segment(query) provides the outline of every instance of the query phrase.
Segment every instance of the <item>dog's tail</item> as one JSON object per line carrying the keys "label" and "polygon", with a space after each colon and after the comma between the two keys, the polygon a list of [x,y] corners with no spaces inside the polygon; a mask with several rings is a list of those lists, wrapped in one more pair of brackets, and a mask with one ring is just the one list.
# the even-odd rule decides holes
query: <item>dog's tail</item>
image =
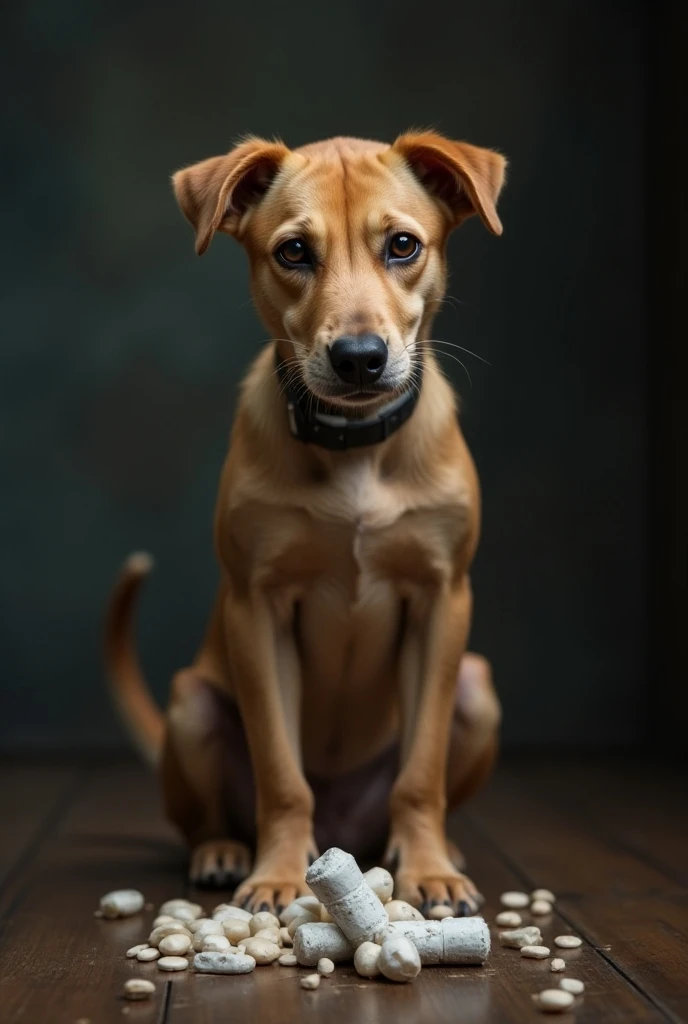
{"label": "dog's tail", "polygon": [[140,666],[133,634],[133,615],[142,581],[152,569],[153,561],[147,553],[134,553],[126,560],[112,594],[106,622],[106,666],[114,699],[126,727],[140,753],[152,766],[157,763],[162,746],[164,731],[164,716],[152,697]]}

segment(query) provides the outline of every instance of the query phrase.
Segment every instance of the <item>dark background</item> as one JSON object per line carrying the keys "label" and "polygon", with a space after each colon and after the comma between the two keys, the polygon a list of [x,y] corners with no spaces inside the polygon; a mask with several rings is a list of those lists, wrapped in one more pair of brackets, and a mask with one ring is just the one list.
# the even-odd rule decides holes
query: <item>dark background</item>
{"label": "dark background", "polygon": [[140,643],[147,673],[162,701],[172,672],[192,659],[210,607],[216,579],[211,533],[213,503],[239,381],[266,336],[249,301],[246,265],[240,248],[221,236],[201,261],[169,189],[169,173],[184,164],[227,150],[239,133],[278,134],[293,146],[335,133],[388,139],[418,124],[503,151],[511,161],[510,179],[500,210],[506,233],[497,241],[472,221],[451,242],[451,301],[434,335],[462,344],[491,363],[462,356],[473,382],[452,359],[443,360],[462,394],[465,430],[479,468],[484,494],[484,533],[474,575],[476,611],[472,645],[492,657],[504,707],[506,742],[515,745],[641,745],[659,735],[657,706],[671,719],[683,624],[685,530],[683,350],[671,346],[683,329],[677,266],[686,254],[679,239],[686,100],[678,96],[669,55],[678,63],[679,5],[556,0],[371,3],[157,3],[27,0],[4,7],[2,213],[4,244],[0,383],[2,663],[0,745],[3,749],[110,748],[124,742],[106,695],[101,662],[101,620],[108,589],[126,553],[144,547],[157,557],[140,614]]}

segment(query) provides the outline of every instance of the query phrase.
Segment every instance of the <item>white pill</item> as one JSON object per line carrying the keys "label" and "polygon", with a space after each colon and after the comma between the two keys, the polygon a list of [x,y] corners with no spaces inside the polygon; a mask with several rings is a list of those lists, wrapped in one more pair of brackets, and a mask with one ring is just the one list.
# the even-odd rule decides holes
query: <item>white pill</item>
{"label": "white pill", "polygon": [[142,893],[133,889],[111,891],[100,899],[99,908],[103,917],[113,919],[131,916],[142,911],[144,904],[144,897]]}
{"label": "white pill", "polygon": [[417,977],[421,970],[421,960],[415,945],[409,939],[404,936],[393,935],[385,939],[381,947],[378,964],[381,972],[388,980],[399,982],[408,982]]}
{"label": "white pill", "polygon": [[561,948],[567,948],[571,949],[580,947],[582,945],[582,941],[579,937],[571,935],[562,935],[555,937],[554,942],[555,945]]}
{"label": "white pill", "polygon": [[170,915],[183,921],[193,920],[203,916],[203,909],[201,906],[183,898],[177,898],[164,902],[158,910],[158,915]]}
{"label": "white pill", "polygon": [[157,947],[160,941],[167,936],[174,934],[186,935],[191,939],[191,934],[183,924],[167,924],[156,927],[151,933],[148,940],[149,944]]}
{"label": "white pill", "polygon": [[548,889],[541,888],[533,891],[530,896],[531,901],[544,900],[553,905],[556,901],[555,895]]}
{"label": "white pill", "polygon": [[323,906],[315,897],[309,897],[305,903],[300,900],[302,899],[292,901],[280,914],[280,922],[282,926],[289,927],[293,920],[300,917],[304,917],[308,920],[317,921],[321,920]]}
{"label": "white pill", "polygon": [[336,925],[332,923],[313,922],[306,923],[295,932],[294,939],[294,952],[300,965],[314,967],[322,957],[326,956],[335,963],[349,961],[353,958],[356,947],[350,942]]}
{"label": "white pill", "polygon": [[566,966],[566,961],[561,958],[553,958],[551,962],[550,968],[552,972],[560,972],[565,970]]}
{"label": "white pill", "polygon": [[134,978],[127,980],[124,984],[124,995],[127,1000],[136,1001],[146,999],[155,993],[155,986],[151,981],[141,978]]}
{"label": "white pill", "polygon": [[222,903],[215,907],[212,913],[213,920],[214,919],[223,921],[232,918],[244,921],[249,922],[253,916],[250,912],[230,904]]}
{"label": "white pill", "polygon": [[548,989],[539,993],[536,998],[536,1002],[540,1009],[549,1012],[561,1012],[569,1008],[574,1003],[574,998],[571,994],[560,989]]}
{"label": "white pill", "polygon": [[134,946],[127,950],[126,957],[128,958],[132,958],[136,957],[138,953],[147,948],[148,948],[148,943],[142,943]]}
{"label": "white pill", "polygon": [[289,967],[296,966],[298,962],[296,956],[292,953],[284,953],[279,957],[278,961],[279,965]]}
{"label": "white pill", "polygon": [[530,910],[533,915],[538,916],[549,915],[552,911],[552,906],[548,901],[542,900],[536,900],[531,903]]}
{"label": "white pill", "polygon": [[292,919],[287,927],[287,931],[292,940],[298,928],[305,924],[314,923],[320,923],[320,918],[314,918],[310,912],[305,912]]}
{"label": "white pill", "polygon": [[394,882],[393,878],[390,872],[381,867],[374,867],[362,875],[366,883],[378,897],[384,905],[391,900],[393,894]]}
{"label": "white pill", "polygon": [[191,941],[188,936],[180,934],[172,934],[161,939],[158,948],[161,954],[167,955],[182,956],[186,954],[191,946]]}
{"label": "white pill", "polygon": [[226,952],[230,950],[231,946],[229,939],[223,935],[211,934],[204,937],[201,952]]}
{"label": "white pill", "polygon": [[391,900],[385,904],[384,909],[390,922],[403,921],[420,921],[424,920],[423,915],[414,907],[405,901],[399,900]]}
{"label": "white pill", "polygon": [[141,962],[148,962],[156,960],[161,956],[157,948],[152,947],[148,947],[138,952],[135,958]]}
{"label": "white pill", "polygon": [[354,956],[354,965],[357,972],[360,976],[370,978],[376,977],[380,974],[379,959],[381,948],[379,944],[372,942],[364,942],[357,949]]}
{"label": "white pill", "polygon": [[176,918],[170,915],[160,915],[154,919],[152,923],[152,928],[156,928],[165,924],[176,923],[182,923]]}
{"label": "white pill", "polygon": [[187,969],[189,965],[186,958],[179,956],[163,956],[158,960],[157,965],[159,969],[172,972],[177,971],[182,971]]}
{"label": "white pill", "polygon": [[506,891],[500,895],[500,901],[502,905],[510,909],[518,909],[527,907],[530,902],[530,898],[526,893],[515,891]]}
{"label": "white pill", "polygon": [[526,958],[545,959],[550,955],[550,950],[548,947],[540,945],[526,945],[521,948],[521,955]]}
{"label": "white pill", "polygon": [[572,978],[564,978],[559,981],[559,988],[574,995],[579,995],[584,992],[585,986],[581,980]]}
{"label": "white pill", "polygon": [[277,945],[281,945],[281,939],[280,932],[277,928],[271,927],[267,927],[261,929],[255,933],[254,938],[261,938],[272,942]]}
{"label": "white pill", "polygon": [[280,930],[280,936],[281,944],[286,947],[289,947],[293,945],[293,940],[286,927],[282,927]]}
{"label": "white pill", "polygon": [[308,990],[314,990],[319,987],[321,978],[319,974],[312,974],[301,978],[300,983],[301,988]]}
{"label": "white pill", "polygon": [[233,943],[238,943],[250,937],[250,930],[249,921],[232,918],[228,918],[221,921],[224,933],[228,940]]}
{"label": "white pill", "polygon": [[277,917],[271,913],[267,912],[259,912],[252,917],[249,923],[251,935],[255,935],[259,931],[268,927],[274,928],[279,932],[280,923]]}
{"label": "white pill", "polygon": [[195,970],[201,973],[228,974],[244,974],[252,972],[256,965],[256,961],[252,956],[248,956],[241,953],[201,952],[194,957],[193,964]]}
{"label": "white pill", "polygon": [[537,945],[541,944],[542,940],[540,929],[536,926],[528,926],[521,928],[512,930],[508,930],[500,933],[500,941],[502,945],[514,948],[520,948],[530,945]]}
{"label": "white pill", "polygon": [[253,937],[242,944],[245,954],[254,958],[257,964],[262,965],[269,964],[278,959],[282,952],[280,948],[276,943],[263,939]]}
{"label": "white pill", "polygon": [[317,968],[318,973],[322,975],[329,975],[333,973],[335,969],[335,964],[328,958],[322,958],[318,961]]}
{"label": "white pill", "polygon": [[498,913],[495,919],[497,925],[506,928],[517,928],[522,922],[521,915],[514,911],[505,911]]}
{"label": "white pill", "polygon": [[427,917],[432,920],[442,920],[442,919],[454,917],[454,911],[452,908],[445,905],[436,905],[431,908]]}

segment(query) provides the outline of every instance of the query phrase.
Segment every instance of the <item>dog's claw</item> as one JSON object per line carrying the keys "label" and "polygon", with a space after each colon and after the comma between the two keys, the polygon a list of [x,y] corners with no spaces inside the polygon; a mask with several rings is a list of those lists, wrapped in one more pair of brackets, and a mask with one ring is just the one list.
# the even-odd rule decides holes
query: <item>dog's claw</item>
{"label": "dog's claw", "polygon": [[192,853],[189,874],[189,878],[192,884],[200,887],[233,888],[249,874],[251,866],[251,857],[248,848],[242,843],[225,839],[218,839],[204,842],[195,847]]}

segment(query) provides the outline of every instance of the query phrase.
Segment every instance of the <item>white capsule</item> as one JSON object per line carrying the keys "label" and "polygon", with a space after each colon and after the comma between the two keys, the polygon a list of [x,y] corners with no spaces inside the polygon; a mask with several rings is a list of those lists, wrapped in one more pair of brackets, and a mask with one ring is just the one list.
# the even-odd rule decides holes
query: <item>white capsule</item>
{"label": "white capsule", "polygon": [[509,910],[500,912],[496,917],[495,921],[498,926],[506,928],[516,928],[522,924],[522,919],[521,915],[514,911],[507,911]]}
{"label": "white capsule", "polygon": [[391,900],[385,904],[384,909],[390,922],[407,921],[423,921],[424,918],[420,911],[407,902],[402,900]]}
{"label": "white capsule", "polygon": [[142,911],[144,904],[144,897],[142,893],[133,889],[111,891],[100,899],[99,909],[103,917],[107,919],[113,919],[131,916]]}
{"label": "white capsule", "polygon": [[250,937],[250,921],[233,918],[228,918],[221,921],[225,936],[232,943],[237,943],[245,940]]}
{"label": "white capsule", "polygon": [[531,914],[538,916],[548,915],[552,913],[552,906],[548,901],[542,900],[536,900],[531,903],[530,908]]}
{"label": "white capsule", "polygon": [[212,913],[213,919],[223,921],[232,918],[238,919],[244,921],[249,922],[253,916],[253,914],[243,909],[229,904],[223,903],[216,906]]}
{"label": "white capsule", "polygon": [[151,981],[141,978],[133,978],[127,980],[124,984],[124,995],[127,1000],[134,1001],[145,1000],[155,993],[155,986]]}
{"label": "white capsule", "polygon": [[279,958],[282,952],[279,946],[275,943],[265,939],[253,937],[241,944],[244,953],[254,958],[257,964],[264,965],[271,963]]}
{"label": "white capsule", "polygon": [[358,974],[363,977],[371,978],[376,977],[380,974],[379,959],[381,948],[379,944],[372,942],[364,942],[357,949],[354,956],[354,966]]}
{"label": "white capsule", "polygon": [[527,926],[521,928],[505,931],[500,933],[500,941],[503,946],[514,948],[521,948],[528,945],[537,945],[541,944],[542,938],[540,930],[537,926]]}
{"label": "white capsule", "polygon": [[157,947],[160,941],[167,936],[174,934],[180,934],[188,936],[191,940],[191,934],[183,924],[166,924],[156,927],[151,933],[148,940],[149,945]]}
{"label": "white capsule", "polygon": [[327,976],[333,973],[335,969],[335,965],[333,961],[328,958],[321,958],[317,964],[317,970],[319,974]]}
{"label": "white capsule", "polygon": [[527,945],[522,947],[521,948],[521,955],[526,958],[545,959],[550,956],[550,950],[548,947],[540,945]]}
{"label": "white capsule", "polygon": [[430,910],[428,916],[429,920],[442,920],[446,918],[451,918],[455,916],[452,908],[445,905],[435,905]]}
{"label": "white capsule", "polygon": [[301,978],[300,983],[300,987],[306,990],[314,990],[318,988],[320,984],[321,978],[319,974],[312,974]]}
{"label": "white capsule", "polygon": [[584,992],[585,986],[581,980],[573,978],[561,978],[559,984],[559,988],[574,995],[579,995]]}
{"label": "white capsule", "polygon": [[279,965],[289,967],[296,966],[298,962],[295,955],[292,953],[284,953],[279,957],[278,962]]}
{"label": "white capsule", "polygon": [[566,948],[571,949],[580,947],[582,945],[582,941],[579,937],[571,935],[562,935],[555,937],[554,942],[555,945],[561,948]]}
{"label": "white capsule", "polygon": [[536,1002],[540,1009],[547,1012],[562,1012],[570,1007],[574,1001],[573,995],[560,989],[548,989],[539,993],[535,998]]}
{"label": "white capsule", "polygon": [[205,936],[203,940],[201,952],[227,952],[232,948],[229,940],[225,935],[210,934]]}
{"label": "white capsule", "polygon": [[146,947],[138,952],[136,955],[136,959],[141,962],[151,962],[157,960],[160,956],[159,949],[152,947]]}
{"label": "white capsule", "polygon": [[556,901],[555,895],[550,890],[543,888],[532,891],[530,897],[531,901],[544,900],[553,905]]}
{"label": "white capsule", "polygon": [[525,893],[517,891],[506,891],[500,895],[500,901],[502,905],[510,909],[519,909],[527,907],[529,904],[530,900],[529,896]]}
{"label": "white capsule", "polygon": [[333,847],[327,851],[308,868],[305,880],[315,895],[328,910],[334,922],[354,945],[373,939],[378,932],[388,924],[388,918],[380,901],[367,884],[354,858],[340,849]]}
{"label": "white capsule", "polygon": [[158,948],[161,954],[165,955],[182,956],[186,954],[191,946],[191,940],[188,936],[180,934],[172,934],[161,939]]}
{"label": "white capsule", "polygon": [[201,973],[228,974],[243,974],[252,972],[256,966],[256,961],[253,957],[239,953],[207,952],[201,952],[194,957],[193,964],[195,970]]}
{"label": "white capsule", "polygon": [[276,929],[279,933],[280,923],[277,917],[271,913],[267,912],[260,912],[253,915],[249,923],[251,935],[255,935],[259,931],[268,927]]}
{"label": "white capsule", "polygon": [[421,970],[421,961],[418,951],[413,943],[405,936],[393,935],[386,938],[381,947],[378,964],[381,972],[388,980],[399,982],[408,982],[417,977]]}
{"label": "white capsule", "polygon": [[393,878],[390,872],[384,868],[380,867],[374,867],[362,875],[366,883],[378,897],[381,903],[386,904],[391,900],[393,894],[394,882]]}
{"label": "white capsule", "polygon": [[126,955],[127,958],[133,958],[137,956],[137,954],[143,950],[148,948],[148,943],[142,943],[134,946],[127,950]]}
{"label": "white capsule", "polygon": [[185,957],[177,956],[164,956],[159,959],[157,963],[158,968],[164,971],[174,972],[186,970],[189,966],[188,961]]}

